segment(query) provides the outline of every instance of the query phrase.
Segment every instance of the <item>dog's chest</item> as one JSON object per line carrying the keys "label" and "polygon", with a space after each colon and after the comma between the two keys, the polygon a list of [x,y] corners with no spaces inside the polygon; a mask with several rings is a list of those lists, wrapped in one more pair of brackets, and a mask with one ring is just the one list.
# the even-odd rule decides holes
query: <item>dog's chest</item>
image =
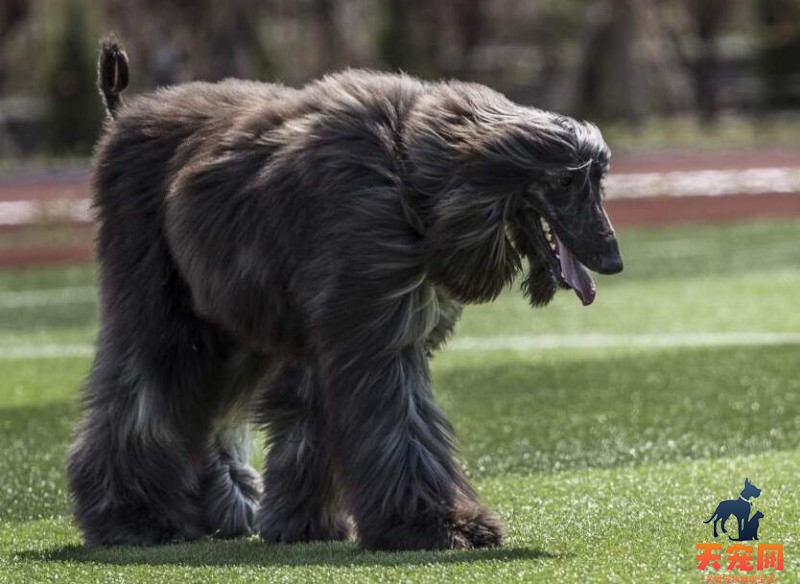
{"label": "dog's chest", "polygon": [[463,305],[450,297],[442,290],[432,286],[433,302],[435,307],[426,337],[426,344],[430,350],[435,350],[441,346],[446,340],[453,330],[460,316],[463,309]]}

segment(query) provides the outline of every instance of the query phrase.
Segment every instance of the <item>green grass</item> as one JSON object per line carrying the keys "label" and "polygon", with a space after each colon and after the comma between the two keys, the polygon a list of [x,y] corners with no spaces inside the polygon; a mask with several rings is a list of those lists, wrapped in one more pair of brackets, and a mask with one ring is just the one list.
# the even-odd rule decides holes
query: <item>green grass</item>
{"label": "green grass", "polygon": [[789,147],[796,148],[800,124],[795,118],[776,116],[772,118],[766,117],[755,119],[737,116],[722,116],[718,123],[712,126],[701,124],[695,116],[677,116],[659,117],[655,116],[645,119],[639,126],[623,123],[611,123],[603,125],[603,134],[614,152],[632,152],[651,151],[656,152],[668,150],[681,151],[714,151],[738,149],[753,149]]}
{"label": "green grass", "polygon": [[43,223],[31,226],[27,226],[17,229],[0,231],[0,250],[6,251],[14,249],[30,247],[81,244],[92,241],[92,230],[84,225],[68,225]]}
{"label": "green grass", "polygon": [[[0,360],[0,582],[437,582],[698,582],[694,544],[712,540],[709,526],[703,524],[720,500],[737,496],[746,475],[764,491],[754,507],[762,511],[761,542],[784,544],[786,564],[780,582],[800,581],[800,489],[800,344],[653,348],[632,346],[544,350],[459,350],[456,343],[432,362],[436,395],[459,432],[462,462],[486,504],[497,510],[509,527],[506,546],[497,550],[387,554],[361,552],[354,543],[265,546],[256,540],[214,541],[149,548],[85,549],[69,519],[63,473],[65,450],[77,412],[77,389],[90,363],[87,358]],[[550,308],[533,312],[513,289],[492,305],[468,308],[455,338],[493,339],[510,335],[762,332],[799,333],[800,222],[778,222],[717,227],[632,231],[621,233],[627,271],[619,277],[598,279],[598,302],[585,309],[571,293],[562,293]],[[0,350],[26,345],[92,343],[97,311],[91,294],[78,293],[72,301],[31,307],[3,306],[20,291],[92,286],[94,272],[89,268],[0,272]]]}

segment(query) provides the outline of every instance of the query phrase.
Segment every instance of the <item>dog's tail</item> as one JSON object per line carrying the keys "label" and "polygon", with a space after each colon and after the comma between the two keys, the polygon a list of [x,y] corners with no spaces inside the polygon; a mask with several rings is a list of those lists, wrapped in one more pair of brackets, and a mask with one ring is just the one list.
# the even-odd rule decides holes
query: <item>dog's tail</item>
{"label": "dog's tail", "polygon": [[708,520],[704,521],[704,524],[706,524],[712,521],[717,514],[716,511]]}
{"label": "dog's tail", "polygon": [[113,34],[102,40],[98,62],[98,74],[97,85],[109,116],[114,120],[117,116],[117,111],[122,103],[120,93],[128,86],[128,57]]}

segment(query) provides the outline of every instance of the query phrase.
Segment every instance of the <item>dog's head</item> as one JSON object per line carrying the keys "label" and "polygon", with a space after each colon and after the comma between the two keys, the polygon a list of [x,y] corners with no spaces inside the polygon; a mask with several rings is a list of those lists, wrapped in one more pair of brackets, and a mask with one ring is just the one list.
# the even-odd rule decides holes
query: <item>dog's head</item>
{"label": "dog's head", "polygon": [[568,287],[573,289],[584,305],[591,304],[595,297],[595,285],[587,269],[603,274],[615,274],[622,271],[623,263],[613,228],[603,206],[602,181],[609,167],[610,152],[596,126],[562,118],[557,123],[566,128],[567,147],[558,139],[545,145],[552,150],[549,154],[556,168],[546,165],[533,173],[529,184],[518,194],[509,220],[516,248],[527,257],[530,269],[524,288],[533,305],[543,305],[550,301],[558,287]]}
{"label": "dog's head", "polygon": [[757,498],[761,494],[761,490],[751,483],[748,478],[746,478],[744,488],[742,492],[742,496],[746,499],[753,498]]}
{"label": "dog's head", "polygon": [[486,87],[453,83],[432,103],[421,102],[417,111],[428,112],[411,117],[411,131],[417,134],[408,151],[414,184],[428,203],[427,214],[431,277],[465,303],[492,300],[521,268],[521,258],[528,259],[529,272],[522,286],[534,307],[549,303],[559,287],[573,289],[586,306],[595,299],[595,284],[587,270],[605,274],[617,274],[624,267],[614,232],[603,206],[602,180],[609,167],[610,151],[596,126],[556,114],[514,104]]}

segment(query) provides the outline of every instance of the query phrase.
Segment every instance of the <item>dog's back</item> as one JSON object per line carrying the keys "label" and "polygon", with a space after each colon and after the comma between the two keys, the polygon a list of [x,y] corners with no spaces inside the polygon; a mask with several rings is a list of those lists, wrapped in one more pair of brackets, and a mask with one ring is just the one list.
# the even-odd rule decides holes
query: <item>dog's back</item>
{"label": "dog's back", "polygon": [[[214,313],[217,324],[243,321],[231,314],[244,305],[272,306],[284,317],[266,319],[274,331],[255,318],[249,320],[258,331],[235,329],[235,333],[265,345],[295,333],[297,306],[289,307],[285,298],[259,299],[239,297],[239,289],[228,292],[231,301],[221,308],[214,299],[225,282],[214,282],[221,266],[227,268],[227,249],[235,245],[270,251],[257,257],[257,264],[239,266],[241,281],[256,272],[282,282],[292,281],[297,270],[314,271],[319,280],[332,264],[312,265],[307,261],[336,238],[358,236],[346,226],[361,213],[372,214],[358,224],[383,221],[403,238],[411,238],[396,191],[398,113],[425,85],[408,77],[361,71],[346,71],[296,89],[273,84],[231,79],[215,83],[194,82],[161,89],[120,101],[106,101],[110,117],[96,151],[93,189],[98,221],[97,253],[102,265],[101,284],[111,297],[131,297],[125,290],[152,284],[152,293],[136,295],[137,302],[156,303],[162,294],[171,303],[190,294],[193,307],[199,314]],[[307,286],[285,296],[300,304],[310,302]],[[140,306],[126,312],[139,315],[163,311]],[[165,293],[157,282],[174,280],[176,290]],[[363,205],[364,197],[384,197],[379,204]],[[310,222],[311,207],[315,216],[327,216],[331,220]],[[260,221],[242,221],[242,217],[257,217]],[[234,234],[230,225],[240,225]]]}
{"label": "dog's back", "polygon": [[751,506],[750,503],[741,499],[724,500],[720,502],[711,518],[703,523],[708,523],[716,517],[721,519],[725,519],[731,515],[735,515],[736,517],[749,516]]}

